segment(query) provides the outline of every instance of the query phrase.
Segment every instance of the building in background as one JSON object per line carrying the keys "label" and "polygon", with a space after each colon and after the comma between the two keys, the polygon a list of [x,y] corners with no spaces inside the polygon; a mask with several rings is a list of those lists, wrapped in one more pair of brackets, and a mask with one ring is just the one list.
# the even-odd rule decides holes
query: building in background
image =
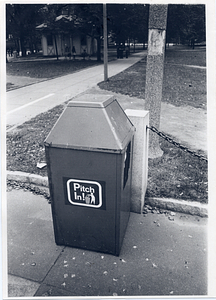
{"label": "building in background", "polygon": [[55,19],[56,24],[55,28],[51,28],[45,23],[42,24],[36,27],[37,30],[41,32],[41,45],[44,56],[51,56],[55,55],[64,56],[73,56],[72,50],[74,46],[76,51],[76,55],[86,55],[91,56],[96,54],[97,48],[97,40],[89,36],[82,32],[82,29],[79,25],[79,28],[71,28],[66,26],[70,23],[72,17],[67,15],[60,15]]}

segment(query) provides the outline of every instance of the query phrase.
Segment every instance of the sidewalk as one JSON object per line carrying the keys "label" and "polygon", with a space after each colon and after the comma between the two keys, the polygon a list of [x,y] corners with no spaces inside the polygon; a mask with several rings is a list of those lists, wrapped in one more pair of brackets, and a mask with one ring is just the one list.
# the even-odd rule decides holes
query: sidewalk
{"label": "sidewalk", "polygon": [[55,245],[51,214],[51,207],[44,198],[22,190],[13,190],[7,194],[8,204],[8,256],[9,276],[8,280],[10,297],[53,296],[154,296],[207,295],[207,243],[206,239],[207,227],[207,219],[178,213],[169,215],[158,213],[149,213],[145,215],[131,214],[121,252],[119,257],[91,251]]}

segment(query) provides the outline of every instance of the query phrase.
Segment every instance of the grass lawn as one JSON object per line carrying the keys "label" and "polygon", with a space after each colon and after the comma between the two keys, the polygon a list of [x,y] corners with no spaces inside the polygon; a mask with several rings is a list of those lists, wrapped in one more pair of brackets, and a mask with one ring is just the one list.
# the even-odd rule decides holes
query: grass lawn
{"label": "grass lawn", "polygon": [[[174,47],[167,49],[165,60],[164,72],[163,91],[162,101],[178,106],[191,106],[197,108],[202,108],[206,109],[207,102],[206,99],[206,70],[202,69],[182,66],[182,64],[187,65],[194,65],[203,66],[205,63],[205,53],[202,49],[200,52],[191,50],[187,51],[176,51]],[[145,81],[146,57],[139,62],[126,70],[110,78],[108,82],[103,82],[99,84],[99,87],[103,89],[143,99],[145,98]]]}
{"label": "grass lawn", "polygon": [[[208,190],[207,177],[207,162],[182,151],[166,141],[160,138],[160,144],[164,153],[162,157],[154,159],[149,159],[149,170],[147,196],[173,198],[207,203],[208,199],[207,188]],[[187,105],[204,109],[206,108],[206,77],[204,69],[197,69],[180,66],[185,60],[184,64],[201,65],[204,61],[204,52],[198,54],[198,51],[176,51],[168,49],[166,54],[164,84],[163,100],[174,105]],[[45,113],[41,114],[22,125],[18,127],[18,130],[7,134],[7,170],[14,170],[47,176],[46,168],[42,169],[37,169],[37,163],[45,160],[44,145],[44,141],[65,106],[61,105]],[[121,73],[113,77],[106,83],[99,83],[100,87],[111,91],[138,97],[144,98],[145,84],[145,59]],[[179,67],[171,64],[173,59]],[[184,60],[185,53],[187,58]]]}
{"label": "grass lawn", "polygon": [[30,61],[10,62],[6,64],[7,75],[20,76],[26,76],[32,78],[52,78],[72,73],[85,68],[94,66],[100,63],[95,60],[82,60],[78,59],[74,60],[63,59],[59,60],[46,60],[42,61],[42,60],[38,61],[35,59],[34,61]]}

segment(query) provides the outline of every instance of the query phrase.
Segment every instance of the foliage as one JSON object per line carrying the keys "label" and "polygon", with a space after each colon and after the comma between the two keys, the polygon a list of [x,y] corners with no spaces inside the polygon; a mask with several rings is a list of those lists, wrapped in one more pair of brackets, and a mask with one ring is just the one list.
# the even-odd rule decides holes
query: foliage
{"label": "foliage", "polygon": [[190,43],[192,39],[197,42],[201,42],[205,41],[205,5],[188,5],[173,4],[168,6],[168,10],[167,33],[167,41],[170,42],[172,41],[184,43]]}
{"label": "foliage", "polygon": [[[12,36],[17,48],[19,48],[19,42],[24,56],[27,45],[28,47],[36,49],[39,42],[39,33],[35,26],[45,22],[49,29],[52,33],[54,37],[57,31],[61,33],[71,33],[78,28],[84,34],[89,36],[93,39],[96,38],[98,43],[97,56],[100,61],[100,47],[103,36],[103,4],[6,4],[7,37]],[[107,4],[107,14],[108,36],[118,43],[129,41],[147,42],[148,33],[148,17],[149,5],[143,4]],[[177,41],[183,43],[188,43],[192,41],[200,42],[205,40],[205,5],[172,4],[168,6],[167,37],[167,42]],[[57,17],[63,14],[64,18],[58,19]]]}
{"label": "foliage", "polygon": [[6,30],[6,34],[7,38],[11,36],[17,51],[21,50],[25,57],[25,52],[27,45],[32,50],[37,48],[37,45],[39,41],[39,36],[35,28],[39,19],[39,10],[41,7],[41,5],[35,4],[6,4],[6,24],[7,22]]}
{"label": "foliage", "polygon": [[123,43],[128,40],[137,40],[140,42],[146,42],[148,34],[148,11],[149,5],[141,4],[107,4],[108,20],[108,30],[112,35],[113,38],[118,44],[122,42]]}
{"label": "foliage", "polygon": [[75,9],[77,17],[79,18],[79,23],[83,33],[86,35],[91,37],[92,42],[93,44],[93,39],[97,39],[97,60],[101,62],[101,42],[103,35],[103,5],[101,4],[78,4]]}

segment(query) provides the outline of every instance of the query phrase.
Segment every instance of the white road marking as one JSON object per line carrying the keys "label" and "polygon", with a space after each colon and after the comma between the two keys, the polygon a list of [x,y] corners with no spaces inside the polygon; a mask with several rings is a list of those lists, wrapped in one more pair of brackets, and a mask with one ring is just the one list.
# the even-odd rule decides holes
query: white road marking
{"label": "white road marking", "polygon": [[50,93],[52,94],[49,94],[45,96],[35,100],[19,107],[8,112],[6,113],[9,114],[10,114],[14,112],[22,109],[33,104],[45,99],[50,97],[54,95],[54,93]]}

